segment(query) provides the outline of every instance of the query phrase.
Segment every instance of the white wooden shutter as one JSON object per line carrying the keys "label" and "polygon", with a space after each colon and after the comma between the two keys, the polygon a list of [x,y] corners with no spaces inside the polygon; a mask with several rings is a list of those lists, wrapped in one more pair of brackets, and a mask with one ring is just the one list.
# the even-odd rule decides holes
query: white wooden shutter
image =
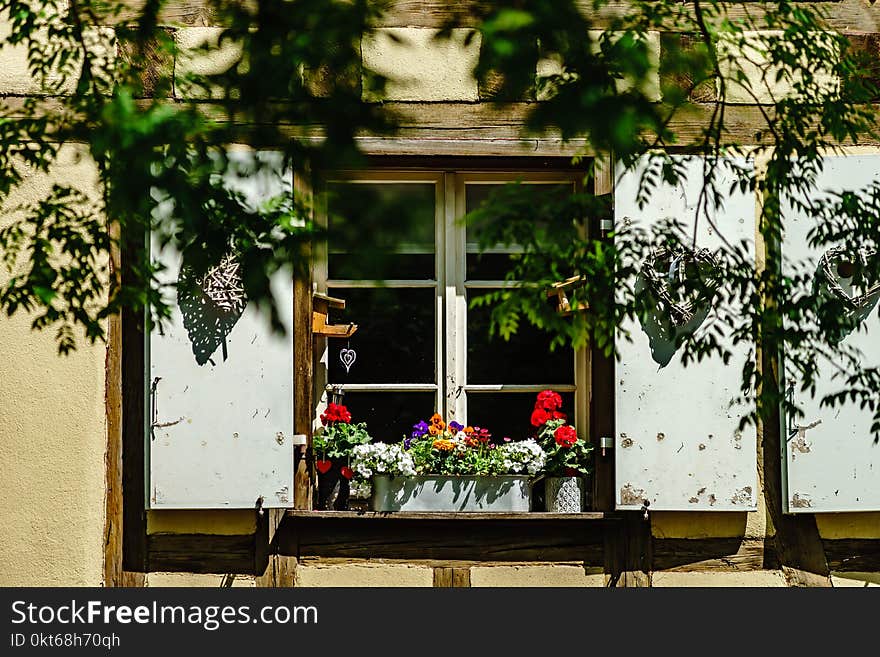
{"label": "white wooden shutter", "polygon": [[[678,352],[663,366],[653,359],[649,338],[639,322],[624,324],[633,341],[618,336],[619,361],[616,366],[616,501],[618,509],[639,509],[647,499],[651,510],[748,510],[756,507],[757,485],[756,462],[756,435],[754,427],[738,430],[742,409],[730,407],[731,400],[739,395],[742,367],[748,355],[748,346],[742,343],[733,349],[733,356],[727,366],[716,356],[682,366]],[[619,226],[626,222],[645,228],[672,216],[692,229],[703,176],[703,159],[696,156],[677,156],[686,167],[686,176],[676,188],[664,184],[654,191],[649,204],[641,210],[635,202],[642,169],[619,175],[615,187],[615,223]],[[756,209],[752,194],[737,191],[727,197],[723,207],[713,212],[714,221],[728,241],[735,244],[744,239],[754,244]],[[699,223],[696,247],[715,249],[723,243],[704,217]],[[727,190],[735,179],[733,173],[723,166],[721,188]],[[744,160],[736,161],[741,165],[750,165]]]}
{"label": "white wooden shutter", "polygon": [[[186,324],[175,295],[172,322],[162,335],[156,330],[150,335],[148,349],[149,375],[148,381],[147,438],[150,471],[147,503],[150,508],[254,508],[259,499],[264,507],[287,507],[293,504],[293,408],[292,282],[289,273],[281,273],[271,282],[288,332],[284,337],[272,332],[266,317],[256,312],[252,304],[246,304],[237,321],[230,319],[221,333],[201,330],[198,314]],[[271,171],[261,170],[260,175],[227,176],[227,184],[244,194],[248,202],[254,205],[293,187],[290,173],[281,171],[278,153],[258,153],[258,157],[274,163]],[[168,267],[162,278],[175,284],[181,269],[181,254],[168,248],[160,252],[154,243],[152,254]],[[244,167],[253,155],[236,151],[232,158]]]}
{"label": "white wooden shutter", "polygon": [[[831,512],[880,510],[880,444],[875,444],[870,432],[872,413],[867,409],[860,409],[858,403],[847,403],[841,406],[819,408],[821,398],[845,387],[840,379],[832,380],[830,363],[825,362],[817,376],[816,396],[811,398],[808,393],[794,392],[806,415],[802,418],[784,423],[786,438],[787,503],[789,512]],[[880,155],[827,157],[811,198],[820,198],[824,192],[859,191],[880,179]],[[782,210],[785,226],[783,249],[783,268],[788,273],[806,267],[813,272],[825,249],[809,247],[807,236],[815,221],[794,207],[789,199],[783,199]],[[852,331],[843,341],[845,345],[860,349],[863,367],[880,367],[880,329],[877,304],[873,306],[861,330]]]}

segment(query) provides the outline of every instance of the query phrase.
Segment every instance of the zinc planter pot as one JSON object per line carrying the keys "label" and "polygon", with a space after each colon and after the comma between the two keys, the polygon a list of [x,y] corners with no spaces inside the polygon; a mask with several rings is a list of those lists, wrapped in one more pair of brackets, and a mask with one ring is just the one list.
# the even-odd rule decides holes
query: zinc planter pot
{"label": "zinc planter pot", "polygon": [[581,477],[546,477],[545,482],[545,511],[559,513],[579,513],[584,510],[585,490],[585,479]]}
{"label": "zinc planter pot", "polygon": [[505,513],[530,511],[531,499],[531,488],[530,477],[513,475],[499,476],[403,476],[392,477],[380,475],[372,477],[372,493],[371,502],[372,510],[383,512],[405,511],[432,512],[494,512]]}

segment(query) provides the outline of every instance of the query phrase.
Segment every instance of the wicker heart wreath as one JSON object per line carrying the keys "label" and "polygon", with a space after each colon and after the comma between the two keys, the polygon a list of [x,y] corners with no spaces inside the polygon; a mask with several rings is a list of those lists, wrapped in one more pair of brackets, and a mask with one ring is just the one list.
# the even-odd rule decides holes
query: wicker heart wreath
{"label": "wicker heart wreath", "polygon": [[861,249],[855,254],[843,247],[833,247],[825,252],[820,258],[817,271],[817,279],[829,293],[838,299],[843,303],[847,313],[852,316],[858,315],[880,297],[880,282],[867,283],[862,286],[862,292],[858,294],[848,294],[841,284],[841,279],[853,279],[856,270],[860,265],[863,270],[867,269],[867,261],[876,255],[876,250]]}
{"label": "wicker heart wreath", "polygon": [[[717,281],[714,275],[717,265],[715,257],[709,249],[690,250],[683,246],[669,247],[656,248],[643,263],[641,274],[646,288],[675,329],[683,328],[694,319],[698,310],[704,307],[717,289]],[[685,287],[688,280],[696,279],[700,281],[699,288],[691,289],[685,298],[673,299],[674,285]]]}
{"label": "wicker heart wreath", "polygon": [[639,317],[643,329],[648,338],[652,359],[662,367],[668,365],[679,346],[681,337],[693,333],[708,316],[711,301],[718,287],[717,262],[712,252],[707,249],[694,250],[679,246],[660,247],[652,251],[643,263],[636,287],[645,290],[648,304]]}
{"label": "wicker heart wreath", "polygon": [[[827,294],[840,305],[834,309],[843,321],[838,330],[829,332],[829,337],[833,343],[839,342],[852,332],[858,325],[866,319],[880,298],[880,281],[870,279],[863,273],[868,271],[868,261],[877,255],[876,249],[859,249],[855,251],[842,247],[831,247],[820,257],[814,280],[814,292]],[[851,288],[851,293],[844,289],[844,284]]]}

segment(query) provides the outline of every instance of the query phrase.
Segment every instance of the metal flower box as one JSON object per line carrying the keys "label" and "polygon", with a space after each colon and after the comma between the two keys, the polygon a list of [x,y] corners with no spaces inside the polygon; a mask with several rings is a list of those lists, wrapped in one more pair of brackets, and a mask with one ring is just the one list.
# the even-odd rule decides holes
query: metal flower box
{"label": "metal flower box", "polygon": [[401,476],[393,477],[381,475],[372,477],[372,492],[371,503],[373,511],[388,512],[400,511],[423,512],[491,512],[506,513],[531,511],[531,488],[530,477],[513,475],[495,476]]}

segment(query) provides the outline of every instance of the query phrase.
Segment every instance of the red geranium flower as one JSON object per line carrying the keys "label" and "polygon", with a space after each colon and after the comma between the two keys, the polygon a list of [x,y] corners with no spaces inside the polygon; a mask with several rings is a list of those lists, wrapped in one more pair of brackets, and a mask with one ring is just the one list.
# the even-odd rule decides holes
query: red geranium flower
{"label": "red geranium flower", "polygon": [[563,425],[558,427],[554,433],[554,437],[557,444],[562,447],[569,448],[577,442],[577,437],[575,428],[569,425]]}
{"label": "red geranium flower", "polygon": [[535,427],[539,427],[551,419],[551,415],[547,413],[548,412],[541,408],[535,408],[531,416],[531,424]]}
{"label": "red geranium flower", "polygon": [[557,393],[551,390],[545,390],[537,394],[536,408],[541,408],[547,411],[554,411],[562,407],[562,397]]}
{"label": "red geranium flower", "polygon": [[351,419],[351,415],[347,408],[343,405],[333,403],[329,403],[325,412],[320,417],[323,425],[326,426],[333,422],[350,423]]}

